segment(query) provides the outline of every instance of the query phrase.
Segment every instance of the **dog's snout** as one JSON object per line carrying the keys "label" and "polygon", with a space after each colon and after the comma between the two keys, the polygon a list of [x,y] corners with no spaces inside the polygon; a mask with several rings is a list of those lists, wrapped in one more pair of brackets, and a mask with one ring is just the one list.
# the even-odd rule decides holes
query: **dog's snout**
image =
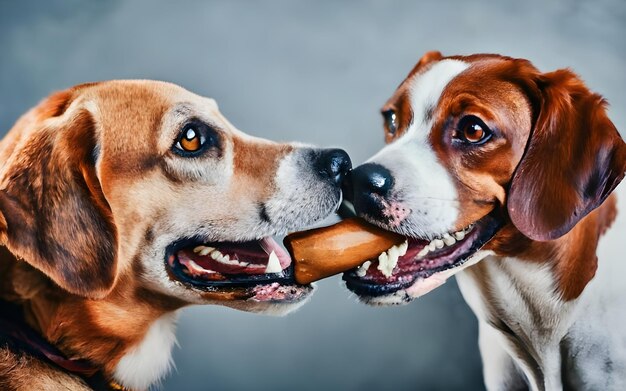
{"label": "dog's snout", "polygon": [[372,193],[381,196],[386,196],[389,192],[393,185],[393,179],[389,170],[379,164],[371,163],[367,163],[356,168],[351,174],[351,178],[354,191],[361,193]]}
{"label": "dog's snout", "polygon": [[322,150],[319,155],[316,163],[318,172],[322,177],[330,179],[337,184],[341,184],[352,167],[351,161],[349,156],[343,149],[329,149],[327,150]]}

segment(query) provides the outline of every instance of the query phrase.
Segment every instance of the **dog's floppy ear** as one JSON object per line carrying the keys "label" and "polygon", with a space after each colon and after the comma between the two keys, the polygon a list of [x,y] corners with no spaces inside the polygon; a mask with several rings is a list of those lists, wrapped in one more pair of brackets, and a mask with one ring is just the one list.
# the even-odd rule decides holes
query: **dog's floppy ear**
{"label": "dog's floppy ear", "polygon": [[555,239],[567,233],[580,220],[602,203],[623,178],[626,170],[626,146],[612,122],[608,119],[602,97],[589,91],[582,81],[570,70],[558,70],[554,72],[537,75],[535,90],[539,93],[537,97],[531,97],[537,111],[536,118],[524,155],[516,170],[510,186],[507,207],[512,222],[523,234],[532,239],[542,241]]}
{"label": "dog's floppy ear", "polygon": [[0,192],[0,235],[10,251],[47,275],[57,284],[71,293],[91,298],[101,298],[111,290],[116,277],[116,235],[110,214],[110,209],[102,192],[95,170],[96,137],[93,118],[87,110],[77,107],[65,111],[71,104],[73,91],[65,91],[52,96],[36,107],[20,120],[3,141],[3,145],[13,151],[2,151],[6,159],[2,173]]}

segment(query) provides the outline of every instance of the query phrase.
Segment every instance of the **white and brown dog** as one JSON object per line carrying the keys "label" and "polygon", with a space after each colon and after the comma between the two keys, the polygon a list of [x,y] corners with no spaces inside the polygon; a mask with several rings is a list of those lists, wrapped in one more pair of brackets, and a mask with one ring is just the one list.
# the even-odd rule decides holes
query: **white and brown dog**
{"label": "white and brown dog", "polygon": [[626,265],[621,247],[626,237],[626,219],[616,221],[616,196],[611,194],[626,172],[626,145],[606,115],[604,98],[589,91],[580,79],[568,69],[542,74],[529,61],[496,55],[446,56],[431,51],[422,58],[383,108],[387,146],[352,173],[352,200],[358,214],[374,224],[408,237],[407,253],[399,257],[387,256],[343,275],[349,288],[370,304],[402,304],[428,292],[455,274],[464,297],[478,318],[485,380],[488,390],[534,389],[539,390],[579,389],[626,390],[626,285],[623,281]]}
{"label": "white and brown dog", "polygon": [[177,309],[190,304],[216,304],[254,312],[285,313],[301,305],[313,288],[293,283],[289,256],[270,236],[301,228],[325,217],[336,209],[341,199],[340,183],[351,162],[344,151],[336,149],[317,149],[295,144],[280,144],[246,135],[234,127],[221,115],[214,100],[198,96],[173,84],[151,81],[113,81],[82,85],[53,95],[20,118],[0,144],[0,236],[3,246],[0,258],[1,281],[0,286],[0,388],[8,390],[114,388],[145,389],[163,376],[169,367]]}

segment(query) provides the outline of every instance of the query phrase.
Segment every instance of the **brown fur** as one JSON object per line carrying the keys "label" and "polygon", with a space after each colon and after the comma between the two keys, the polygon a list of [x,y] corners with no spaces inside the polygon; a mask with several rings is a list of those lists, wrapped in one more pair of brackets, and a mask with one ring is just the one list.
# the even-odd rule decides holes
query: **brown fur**
{"label": "brown fur", "polygon": [[[615,199],[607,197],[623,177],[626,170],[626,145],[606,114],[605,103],[600,96],[589,91],[582,81],[568,69],[542,74],[526,60],[487,54],[445,57],[471,63],[471,67],[455,78],[444,90],[436,108],[430,113],[434,119],[429,141],[456,183],[461,208],[458,229],[464,227],[496,209],[501,209],[507,224],[485,248],[494,250],[496,254],[514,256],[533,262],[552,262],[563,300],[576,299],[594,275],[597,264],[595,252],[598,239],[615,218]],[[411,78],[427,69],[435,62],[445,58],[437,52],[428,52],[418,63],[382,109],[394,109],[399,117],[398,130],[393,137],[386,128],[387,143],[406,132],[413,116],[408,100]],[[498,133],[492,140],[480,147],[467,151],[450,143],[450,134],[456,131],[458,121],[467,114],[477,116]]]}
{"label": "brown fur", "polygon": [[86,391],[91,389],[78,377],[64,373],[49,365],[28,356],[17,354],[5,348],[0,348],[0,389],[8,391],[52,390],[77,391]]}

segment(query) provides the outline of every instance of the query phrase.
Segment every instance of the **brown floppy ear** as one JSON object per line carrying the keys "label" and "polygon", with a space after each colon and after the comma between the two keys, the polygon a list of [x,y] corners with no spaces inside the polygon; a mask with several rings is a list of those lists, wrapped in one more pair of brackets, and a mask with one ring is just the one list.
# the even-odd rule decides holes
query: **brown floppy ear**
{"label": "brown floppy ear", "polygon": [[110,214],[110,209],[100,188],[95,169],[96,137],[93,119],[90,113],[78,107],[63,113],[70,106],[73,94],[71,90],[53,95],[28,113],[26,122],[23,117],[3,140],[3,145],[13,150],[2,153],[7,159],[3,164],[0,192],[0,233],[8,249],[17,256],[43,272],[58,285],[71,293],[91,298],[102,298],[112,289],[116,275],[116,235]]}
{"label": "brown floppy ear", "polygon": [[540,95],[534,99],[538,114],[522,159],[517,168],[510,185],[507,206],[512,223],[525,235],[534,240],[544,241],[558,238],[570,231],[575,224],[603,202],[623,178],[626,170],[626,145],[613,124],[606,115],[605,102],[600,95],[591,93],[580,79],[570,70],[559,70],[538,76],[536,88]]}

